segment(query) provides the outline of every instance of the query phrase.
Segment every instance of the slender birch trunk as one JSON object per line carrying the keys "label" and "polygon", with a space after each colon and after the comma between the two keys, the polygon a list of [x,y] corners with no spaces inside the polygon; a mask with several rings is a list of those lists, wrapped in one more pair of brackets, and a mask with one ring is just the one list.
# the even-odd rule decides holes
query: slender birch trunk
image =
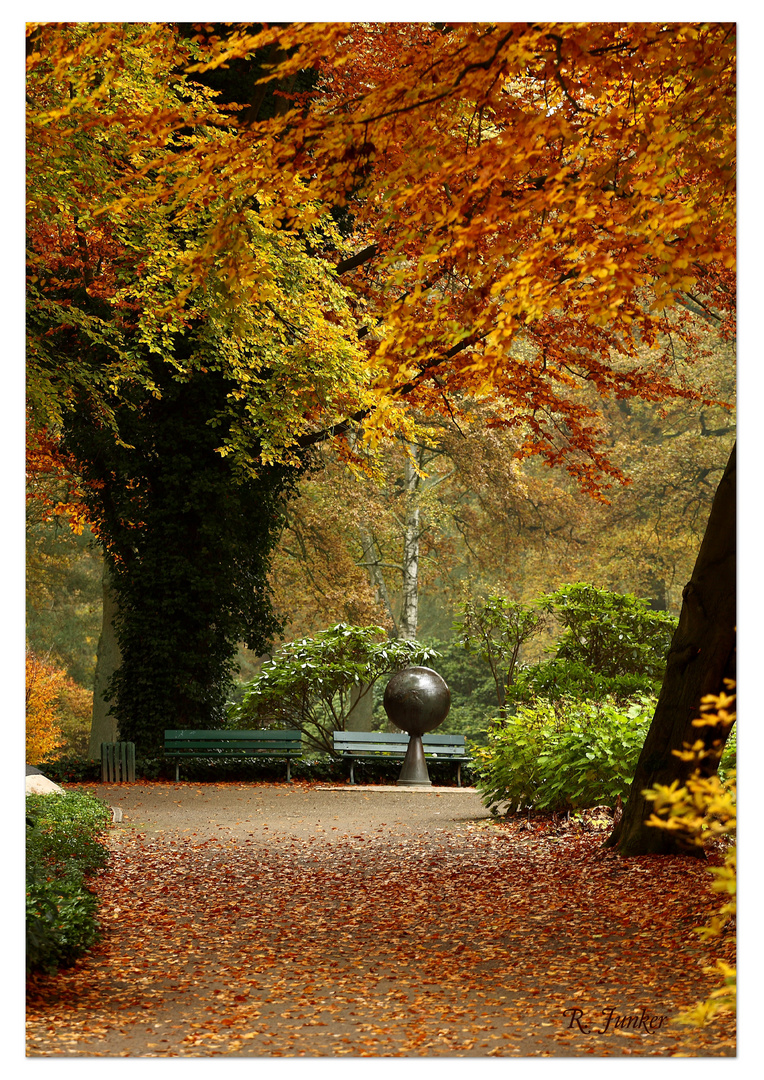
{"label": "slender birch trunk", "polygon": [[[404,482],[404,490],[406,501],[402,563],[402,594],[401,613],[399,623],[399,638],[403,640],[416,639],[418,623],[418,582],[420,535],[420,510],[418,497],[420,477],[413,461],[408,456],[405,463]],[[415,459],[418,452],[416,448],[410,447]]]}

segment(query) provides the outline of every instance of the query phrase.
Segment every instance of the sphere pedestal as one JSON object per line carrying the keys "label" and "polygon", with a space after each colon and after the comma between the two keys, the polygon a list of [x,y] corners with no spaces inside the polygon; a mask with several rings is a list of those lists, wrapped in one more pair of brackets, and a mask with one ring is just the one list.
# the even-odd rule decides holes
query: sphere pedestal
{"label": "sphere pedestal", "polygon": [[397,785],[402,786],[431,786],[422,741],[422,735],[435,729],[446,717],[450,708],[450,693],[445,682],[434,670],[423,667],[412,667],[403,670],[392,677],[385,691],[383,705],[391,722],[409,734],[409,743]]}
{"label": "sphere pedestal", "polygon": [[425,759],[421,735],[411,734],[409,740],[408,747],[397,783],[400,786],[432,786]]}

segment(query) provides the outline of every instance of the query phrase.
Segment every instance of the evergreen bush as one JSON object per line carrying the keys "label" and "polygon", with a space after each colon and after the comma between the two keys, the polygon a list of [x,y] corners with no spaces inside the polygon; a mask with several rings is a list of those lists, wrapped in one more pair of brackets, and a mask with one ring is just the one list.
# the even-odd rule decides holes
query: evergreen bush
{"label": "evergreen bush", "polygon": [[29,794],[26,800],[26,924],[27,970],[52,973],[72,963],[98,939],[97,899],[87,884],[87,878],[108,864],[108,851],[102,841],[103,831],[110,820],[110,808],[92,796],[83,793]]}

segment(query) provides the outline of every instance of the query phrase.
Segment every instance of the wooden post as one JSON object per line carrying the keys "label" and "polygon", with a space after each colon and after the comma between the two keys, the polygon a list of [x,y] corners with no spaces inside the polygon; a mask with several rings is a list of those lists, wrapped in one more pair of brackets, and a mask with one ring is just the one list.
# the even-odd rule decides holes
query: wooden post
{"label": "wooden post", "polygon": [[119,742],[113,743],[101,742],[101,781],[107,783],[128,782],[135,782],[135,744],[131,742]]}

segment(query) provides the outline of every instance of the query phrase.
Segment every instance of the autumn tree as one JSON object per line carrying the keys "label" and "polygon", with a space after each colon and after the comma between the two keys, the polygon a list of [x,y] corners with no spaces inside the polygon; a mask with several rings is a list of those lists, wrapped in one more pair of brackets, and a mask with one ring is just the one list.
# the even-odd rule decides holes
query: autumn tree
{"label": "autumn tree", "polygon": [[[305,463],[306,449],[293,441],[355,408],[364,399],[365,360],[349,326],[344,293],[316,255],[331,231],[331,222],[296,237],[281,233],[267,203],[242,206],[243,243],[253,260],[245,276],[234,275],[223,250],[200,279],[193,271],[194,251],[213,232],[222,201],[209,195],[215,150],[230,141],[230,117],[214,105],[214,92],[183,74],[200,50],[170,26],[65,24],[28,27],[29,277],[29,432],[50,439],[84,482],[79,493],[106,557],[105,595],[115,599],[117,671],[104,671],[99,654],[96,700],[112,695],[121,737],[137,739],[145,750],[155,749],[166,724],[187,727],[219,724],[237,642],[243,639],[262,652],[276,630],[265,575],[289,477]],[[114,727],[103,717],[93,743],[114,736]],[[205,184],[188,193],[206,169]]]}
{"label": "autumn tree", "polygon": [[[487,388],[506,401],[505,423],[526,429],[525,451],[566,465],[586,489],[595,490],[600,477],[619,475],[598,442],[597,413],[566,390],[580,380],[590,381],[603,396],[659,400],[693,395],[668,376],[675,339],[692,344],[698,319],[710,316],[724,337],[734,333],[735,155],[735,28],[728,24],[526,24],[449,26],[374,24],[347,27],[295,26],[280,37],[294,52],[278,73],[311,66],[321,70],[327,95],[321,106],[295,116],[289,158],[274,138],[274,158],[286,169],[310,165],[311,190],[350,208],[358,224],[359,262],[377,266],[359,286],[370,300],[385,295],[372,352],[392,395],[405,394],[421,407],[436,408],[447,391]],[[669,657],[667,676],[644,756],[644,786],[677,772],[671,745],[689,739],[701,693],[718,692],[734,661],[734,452],[716,497]],[[636,790],[613,843],[630,852],[651,850]]]}
{"label": "autumn tree", "polygon": [[[67,267],[92,302],[120,303],[144,342],[182,373],[171,347],[178,332],[199,319],[223,347],[216,362],[240,382],[246,424],[234,424],[220,448],[250,465],[292,457],[319,439],[351,433],[372,447],[395,429],[408,436],[406,403],[424,412],[458,411],[460,394],[492,398],[504,427],[519,434],[519,454],[566,466],[583,490],[596,493],[623,476],[601,441],[600,408],[576,392],[587,383],[602,397],[660,402],[699,395],[673,374],[675,342],[692,347],[699,320],[710,315],[723,336],[734,333],[735,42],[730,24],[363,24],[231,27],[216,36],[203,29],[182,53],[172,27],[87,26],[60,35],[30,59],[38,82],[36,141],[41,170],[67,147],[92,139],[100,176],[89,163],[80,187],[67,264],[35,249],[54,294]],[[218,108],[186,74],[202,76],[266,49],[274,52],[260,84],[294,95],[272,115]],[[75,317],[40,294],[37,309],[53,315],[35,339],[38,360],[50,356],[50,326],[70,337],[72,321],[110,350],[115,361],[98,378],[137,378],[152,392],[139,352],[124,345],[121,323],[80,306]],[[91,177],[106,195],[92,240],[97,257],[82,261],[81,229],[95,219],[80,194]],[[117,236],[141,274],[121,271],[118,290],[87,279],[96,265],[116,279],[119,260],[98,248]],[[115,103],[112,58],[135,59],[153,36],[157,41],[145,63],[125,64],[140,84]],[[252,362],[253,352],[283,360],[270,382]],[[299,279],[274,275],[271,268],[286,250]],[[50,369],[42,362],[37,398],[62,402],[48,391]],[[67,187],[67,171],[59,169],[49,187]],[[308,89],[299,90],[295,77],[313,71]],[[93,131],[100,124],[110,137],[97,147]],[[152,80],[161,85],[162,102],[150,101]],[[63,73],[77,91],[61,99]],[[62,383],[79,378],[77,365],[69,365]]]}
{"label": "autumn tree", "polygon": [[26,686],[25,691],[26,713],[26,762],[35,766],[47,755],[62,744],[62,735],[57,706],[57,698],[65,679],[65,672],[47,658],[26,650]]}

